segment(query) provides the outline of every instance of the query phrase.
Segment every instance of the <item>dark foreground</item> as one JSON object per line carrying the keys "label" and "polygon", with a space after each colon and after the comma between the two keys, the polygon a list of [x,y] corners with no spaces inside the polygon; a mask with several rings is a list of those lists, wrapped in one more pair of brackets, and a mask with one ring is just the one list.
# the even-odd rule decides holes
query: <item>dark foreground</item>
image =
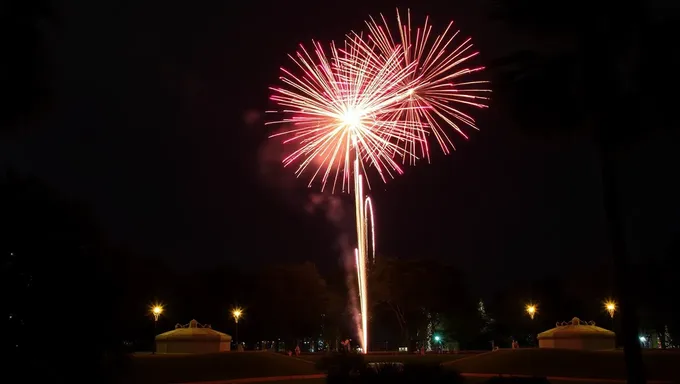
{"label": "dark foreground", "polygon": [[[561,378],[598,379],[625,379],[622,351],[598,352],[555,350],[522,349],[473,354],[435,354],[422,356],[410,354],[378,355],[367,355],[364,362],[399,362],[417,371],[418,366],[443,367],[440,375],[458,372],[465,374],[465,383],[487,382],[489,377],[470,377],[466,374],[488,374],[521,375],[540,377],[550,377],[553,384]],[[219,354],[199,355],[154,355],[132,356],[124,382],[150,384],[199,382],[251,378],[265,378],[277,376],[293,376],[316,375],[326,373],[328,366],[322,355],[303,355],[299,358],[264,352],[231,352]],[[670,351],[646,351],[644,357],[649,380],[680,382],[680,352]],[[313,384],[322,383],[326,379],[306,379],[285,382]]]}
{"label": "dark foreground", "polygon": [[283,355],[264,352],[228,352],[224,353],[201,355],[150,355],[134,356],[130,364],[128,377],[123,380],[127,383],[153,384],[168,383],[177,383],[234,379],[258,377],[306,375],[320,373],[311,362],[293,359]]}
{"label": "dark foreground", "polygon": [[[481,355],[475,358],[453,363],[449,366],[461,372],[503,374],[512,374],[576,378],[619,379],[625,379],[625,369],[622,350],[612,351],[586,351],[535,349],[520,349],[518,350],[503,350]],[[649,350],[642,353],[648,380],[680,380],[680,351]]]}

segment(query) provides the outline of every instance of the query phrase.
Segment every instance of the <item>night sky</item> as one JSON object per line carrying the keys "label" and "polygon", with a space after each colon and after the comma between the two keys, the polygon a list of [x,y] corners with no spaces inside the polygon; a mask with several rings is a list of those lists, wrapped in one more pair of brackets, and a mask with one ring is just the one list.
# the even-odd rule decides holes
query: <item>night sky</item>
{"label": "night sky", "polygon": [[[310,196],[319,190],[306,188],[308,179],[296,179],[278,164],[279,147],[266,139],[268,132],[262,124],[262,112],[269,107],[267,86],[276,84],[280,66],[290,66],[286,54],[293,52],[299,42],[339,40],[349,30],[362,28],[366,15],[382,12],[393,19],[395,2],[371,2],[373,6],[354,6],[348,2],[312,6],[299,2],[213,2],[139,1],[123,7],[116,1],[95,1],[59,8],[57,26],[50,27],[50,65],[54,91],[52,111],[38,124],[0,142],[0,160],[7,166],[38,177],[64,194],[89,203],[110,241],[139,253],[160,257],[179,268],[207,268],[222,263],[253,265],[271,261],[314,261],[322,267],[337,265],[343,233],[352,233],[352,226],[327,220],[323,211],[309,212]],[[500,287],[520,275],[556,275],[563,266],[606,263],[609,257],[602,209],[598,162],[593,146],[587,136],[547,139],[527,136],[501,106],[492,104],[488,111],[474,111],[482,131],[471,133],[469,142],[455,137],[458,150],[448,157],[435,155],[433,164],[408,168],[404,176],[385,185],[375,183],[372,194],[376,200],[379,254],[400,257],[433,257],[459,265],[478,285]],[[639,143],[621,170],[625,183],[623,208],[629,218],[630,249],[635,257],[660,257],[672,233],[680,230],[680,185],[677,181],[677,138],[656,136]],[[478,43],[483,60],[492,60],[520,47],[529,40],[488,19],[482,7],[466,5],[411,6],[417,21],[424,13],[432,14],[435,27],[443,28],[451,18]],[[353,213],[348,196],[342,197],[347,215]]]}

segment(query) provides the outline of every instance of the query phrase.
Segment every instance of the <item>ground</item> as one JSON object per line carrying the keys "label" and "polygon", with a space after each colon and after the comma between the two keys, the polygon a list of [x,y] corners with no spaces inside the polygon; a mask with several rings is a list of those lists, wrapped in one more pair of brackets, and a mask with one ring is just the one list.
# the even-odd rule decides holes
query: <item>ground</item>
{"label": "ground", "polygon": [[[518,350],[503,350],[478,354],[432,354],[421,356],[413,354],[367,355],[367,361],[397,361],[405,363],[439,363],[463,373],[509,374],[577,378],[610,379],[624,379],[623,355],[621,351],[603,352],[533,349],[522,349]],[[204,355],[157,355],[135,356],[131,359],[130,374],[124,382],[149,384],[162,383],[179,383],[279,376],[312,375],[322,373],[317,370],[315,364],[323,355],[303,355],[298,358],[284,355],[264,352],[231,352],[227,353]],[[676,368],[680,359],[680,352],[670,351],[646,351],[644,355],[649,380],[679,381],[680,371]],[[323,379],[285,381],[289,384],[323,384]],[[465,382],[480,383],[486,380],[482,378],[467,378]]]}
{"label": "ground", "polygon": [[[517,350],[500,350],[450,364],[450,367],[460,372],[502,374],[511,374],[560,377],[583,378],[620,379],[625,378],[625,369],[622,351],[583,351],[548,349],[519,349]],[[648,380],[675,380],[680,379],[680,370],[676,367],[680,360],[680,351],[670,351],[650,350],[643,353]]]}
{"label": "ground", "polygon": [[262,352],[228,352],[223,353],[200,355],[151,355],[133,356],[130,362],[129,376],[125,379],[126,383],[138,383],[149,384],[193,382],[258,377],[306,375],[319,373],[313,363],[278,354]]}
{"label": "ground", "polygon": [[[473,354],[427,354],[423,356],[411,353],[395,353],[389,354],[384,353],[370,354],[364,357],[367,362],[391,362],[414,363],[442,363],[451,362],[467,356],[471,356]],[[323,357],[323,354],[302,354],[299,359],[315,363]]]}
{"label": "ground", "polygon": [[[149,384],[194,382],[259,377],[307,375],[323,373],[317,370],[315,364],[324,354],[307,354],[297,358],[279,354],[263,352],[229,352],[224,353],[201,355],[136,355],[132,357],[130,364],[130,373],[125,381],[130,382]],[[367,361],[397,361],[406,363],[417,362],[440,363],[450,361],[467,355],[457,355],[449,354],[419,356],[414,354],[396,354],[392,355],[371,355],[367,356]],[[315,384],[306,379],[306,384]]]}

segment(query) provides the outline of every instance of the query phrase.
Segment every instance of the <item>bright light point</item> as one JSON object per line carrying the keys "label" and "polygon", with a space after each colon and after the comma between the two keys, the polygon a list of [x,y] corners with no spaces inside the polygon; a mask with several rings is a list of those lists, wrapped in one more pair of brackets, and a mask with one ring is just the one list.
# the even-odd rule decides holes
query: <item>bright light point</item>
{"label": "bright light point", "polygon": [[151,314],[154,316],[154,320],[157,322],[164,309],[162,304],[152,304],[150,308]]}
{"label": "bright light point", "polygon": [[231,313],[237,323],[238,323],[238,321],[243,314],[243,310],[240,308],[234,308]]}
{"label": "bright light point", "polygon": [[363,113],[359,110],[355,109],[348,109],[342,116],[342,123],[350,127],[355,127],[361,124],[362,117]]}
{"label": "bright light point", "polygon": [[407,95],[410,96],[412,96],[414,93],[415,92],[414,89],[410,89],[407,91]]}
{"label": "bright light point", "polygon": [[530,317],[533,320],[535,316],[538,312],[538,308],[536,304],[528,304],[525,306],[525,310],[526,312]]}
{"label": "bright light point", "polygon": [[434,337],[434,340],[437,342],[439,342],[441,339],[442,338],[438,335]]}
{"label": "bright light point", "polygon": [[609,314],[612,320],[617,309],[617,305],[615,301],[611,300],[608,300],[604,302],[605,311],[606,310]]}
{"label": "bright light point", "polygon": [[639,338],[640,342],[646,342],[646,337],[644,336],[640,336]]}

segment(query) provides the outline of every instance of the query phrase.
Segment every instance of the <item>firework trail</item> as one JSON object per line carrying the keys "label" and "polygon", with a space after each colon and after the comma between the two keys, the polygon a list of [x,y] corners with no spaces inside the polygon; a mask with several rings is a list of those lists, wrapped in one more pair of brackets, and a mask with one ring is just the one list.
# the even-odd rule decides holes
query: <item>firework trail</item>
{"label": "firework trail", "polygon": [[354,193],[357,237],[358,242],[355,255],[360,304],[361,347],[365,354],[368,350],[368,334],[367,275],[369,248],[375,263],[375,233],[372,202],[363,192],[363,180],[370,184],[365,172],[372,167],[383,182],[403,172],[400,163],[414,164],[420,157],[430,158],[428,139],[433,136],[445,154],[455,148],[444,127],[448,126],[467,138],[460,126],[466,126],[476,129],[474,119],[461,110],[465,107],[485,107],[487,89],[482,88],[483,81],[465,81],[465,76],[478,72],[484,68],[461,68],[467,61],[475,56],[469,39],[458,45],[451,45],[458,32],[450,34],[451,23],[442,35],[432,38],[432,27],[426,19],[423,29],[418,28],[413,39],[409,14],[404,25],[397,10],[398,39],[394,38],[384,17],[381,24],[370,18],[367,37],[353,32],[348,35],[342,49],[331,43],[327,53],[321,44],[314,41],[312,54],[302,44],[297,54],[288,56],[296,66],[297,73],[281,68],[283,87],[271,87],[271,99],[282,109],[278,111],[267,111],[285,115],[282,119],[266,123],[284,125],[283,131],[270,137],[284,136],[284,143],[295,144],[295,148],[283,161],[284,166],[297,165],[296,173],[298,177],[306,171],[311,171],[309,186],[320,177],[322,191],[331,183],[333,193],[340,184],[342,191]]}
{"label": "firework trail", "polygon": [[[356,223],[358,246],[355,251],[357,268],[357,278],[359,285],[359,292],[362,334],[361,337],[362,350],[364,353],[368,352],[368,308],[367,285],[367,254],[368,250],[367,217],[365,209],[367,205],[370,207],[370,198],[364,198],[363,189],[363,175],[361,175],[359,168],[359,161],[355,160],[354,164],[355,188],[355,197]],[[371,246],[375,250],[375,243]],[[372,212],[371,213],[371,221],[373,221]]]}

